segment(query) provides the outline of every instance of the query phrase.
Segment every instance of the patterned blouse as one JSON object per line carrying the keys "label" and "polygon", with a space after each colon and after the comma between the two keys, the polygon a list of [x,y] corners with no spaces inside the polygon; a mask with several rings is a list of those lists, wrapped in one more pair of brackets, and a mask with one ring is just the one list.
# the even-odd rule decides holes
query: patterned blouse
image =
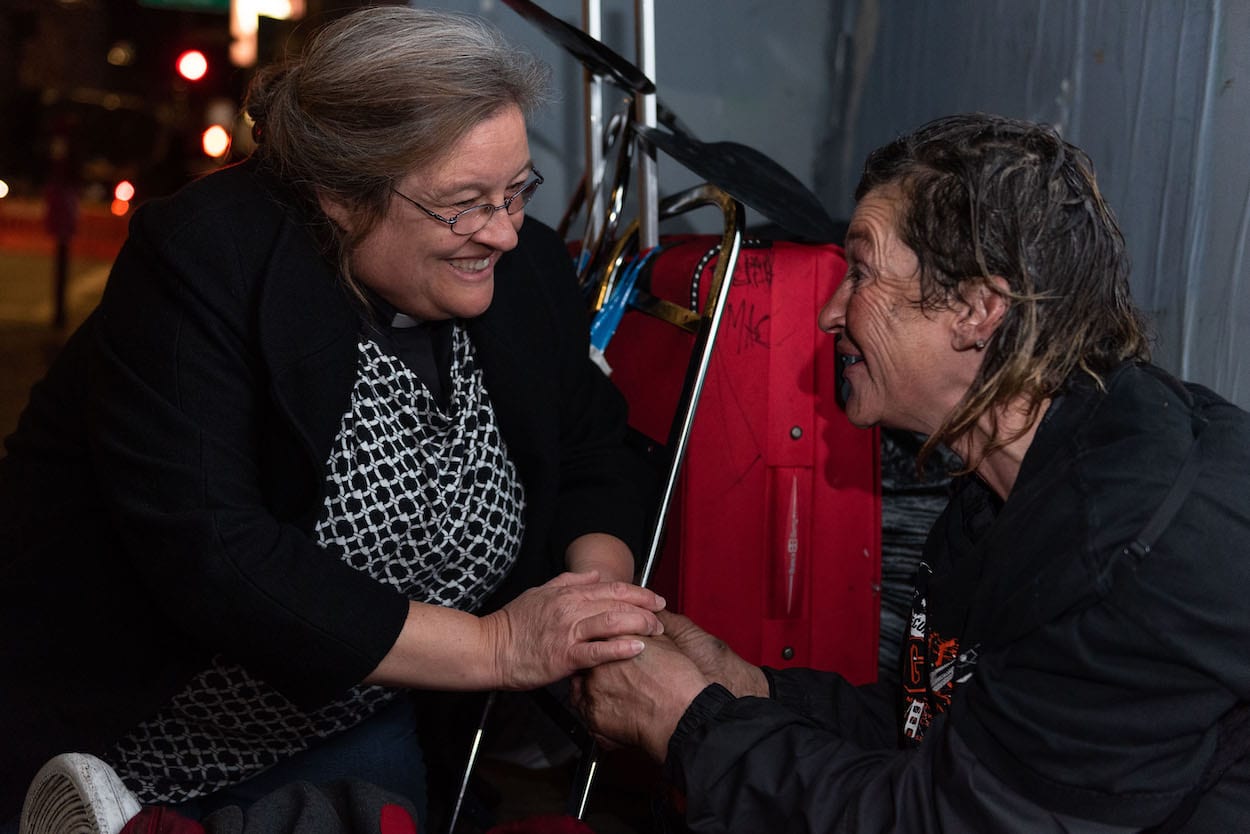
{"label": "patterned blouse", "polygon": [[[517,558],[523,531],[524,491],[496,422],[471,343],[461,324],[453,325],[447,391],[426,373],[437,398],[407,363],[380,345],[393,343],[366,330],[359,345],[359,368],[349,410],[343,417],[327,465],[325,500],[313,536],[322,549],[417,601],[473,612],[500,584]],[[105,756],[144,804],[182,802],[241,782],[330,736],[357,725],[393,698],[399,690],[361,684],[321,707],[307,713],[229,658],[219,655],[157,714],[137,727]]]}

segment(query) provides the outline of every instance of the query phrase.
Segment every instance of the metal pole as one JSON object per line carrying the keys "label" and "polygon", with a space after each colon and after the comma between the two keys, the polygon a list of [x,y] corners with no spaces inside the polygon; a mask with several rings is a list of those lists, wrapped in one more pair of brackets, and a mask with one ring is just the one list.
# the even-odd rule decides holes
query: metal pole
{"label": "metal pole", "polygon": [[[601,180],[605,174],[603,167],[604,124],[603,113],[603,80],[583,67],[584,83],[583,87],[585,114],[585,142],[586,174],[584,178],[585,198],[584,203],[588,218],[589,240],[597,240],[604,223],[604,198]],[[583,29],[591,37],[602,42],[602,17],[601,0],[583,0]]]}
{"label": "metal pole", "polygon": [[447,834],[455,834],[471,777],[478,757],[486,725],[497,694],[494,690],[487,695],[484,703],[478,726],[473,737],[468,757],[457,794],[456,799],[447,828]]}
{"label": "metal pole", "polygon": [[[654,150],[641,143],[637,159],[639,207],[639,241],[640,251],[646,251],[659,244],[658,221],[658,178]],[[654,82],[656,77],[655,34],[655,9],[654,0],[635,0],[635,16],[638,65],[642,72]],[[637,95],[635,119],[637,123],[653,128],[657,127],[657,94]]]}

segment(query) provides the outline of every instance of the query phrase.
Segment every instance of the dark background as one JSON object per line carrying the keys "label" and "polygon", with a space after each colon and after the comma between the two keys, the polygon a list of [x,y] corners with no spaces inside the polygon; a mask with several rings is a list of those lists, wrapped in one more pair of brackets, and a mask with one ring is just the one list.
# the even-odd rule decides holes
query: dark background
{"label": "dark background", "polygon": [[[52,151],[59,137],[68,151],[68,174],[78,179],[86,202],[111,199],[113,186],[123,178],[135,183],[137,200],[173,191],[190,177],[248,151],[246,130],[239,132],[232,153],[219,161],[205,156],[199,144],[214,102],[223,103],[229,113],[241,100],[252,69],[231,65],[228,3],[215,0],[8,0],[0,13],[0,157],[0,177],[8,183],[11,198],[38,197],[50,177],[60,175]],[[300,42],[301,33],[317,22],[356,7],[359,3],[308,0],[304,21],[281,21],[261,17],[258,39],[259,64],[269,63]],[[198,49],[208,58],[208,73],[195,83],[181,78],[175,68],[177,56],[187,49]],[[218,9],[193,10],[208,3]]]}

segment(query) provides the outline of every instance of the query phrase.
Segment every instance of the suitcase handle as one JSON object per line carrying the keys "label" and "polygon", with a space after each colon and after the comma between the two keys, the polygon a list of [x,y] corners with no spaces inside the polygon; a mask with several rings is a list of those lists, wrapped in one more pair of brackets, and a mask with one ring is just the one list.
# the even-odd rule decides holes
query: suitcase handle
{"label": "suitcase handle", "polygon": [[[742,206],[727,193],[714,185],[705,183],[667,197],[660,204],[659,210],[661,221],[697,208],[711,205],[721,209],[724,225],[719,250],[724,253],[735,247],[732,256],[734,262],[743,237]],[[631,304],[634,308],[679,327],[693,334],[698,332],[700,319],[715,314],[714,308],[721,293],[721,285],[733,267],[728,257],[718,261],[702,314],[697,313],[639,288]],[[639,229],[639,221],[635,219],[629,225],[610,253],[592,308],[595,312],[602,308],[615,289],[626,267],[630,250],[636,247],[636,239]]]}

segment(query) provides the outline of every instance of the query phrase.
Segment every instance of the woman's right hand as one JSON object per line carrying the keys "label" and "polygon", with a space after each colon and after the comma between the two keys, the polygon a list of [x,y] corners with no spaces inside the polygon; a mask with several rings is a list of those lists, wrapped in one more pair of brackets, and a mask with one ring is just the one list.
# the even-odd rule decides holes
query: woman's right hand
{"label": "woman's right hand", "polygon": [[769,686],[762,670],[739,656],[722,640],[702,629],[686,616],[664,610],[657,615],[667,636],[697,667],[704,676],[724,686],[737,697],[755,696],[760,697],[769,697]]}
{"label": "woman's right hand", "polygon": [[656,613],[664,608],[663,598],[649,590],[624,582],[600,582],[598,572],[564,573],[538,587],[531,588],[500,609],[482,618],[500,689],[533,689],[603,663],[635,657],[645,648],[636,635],[659,635],[665,630]]}

